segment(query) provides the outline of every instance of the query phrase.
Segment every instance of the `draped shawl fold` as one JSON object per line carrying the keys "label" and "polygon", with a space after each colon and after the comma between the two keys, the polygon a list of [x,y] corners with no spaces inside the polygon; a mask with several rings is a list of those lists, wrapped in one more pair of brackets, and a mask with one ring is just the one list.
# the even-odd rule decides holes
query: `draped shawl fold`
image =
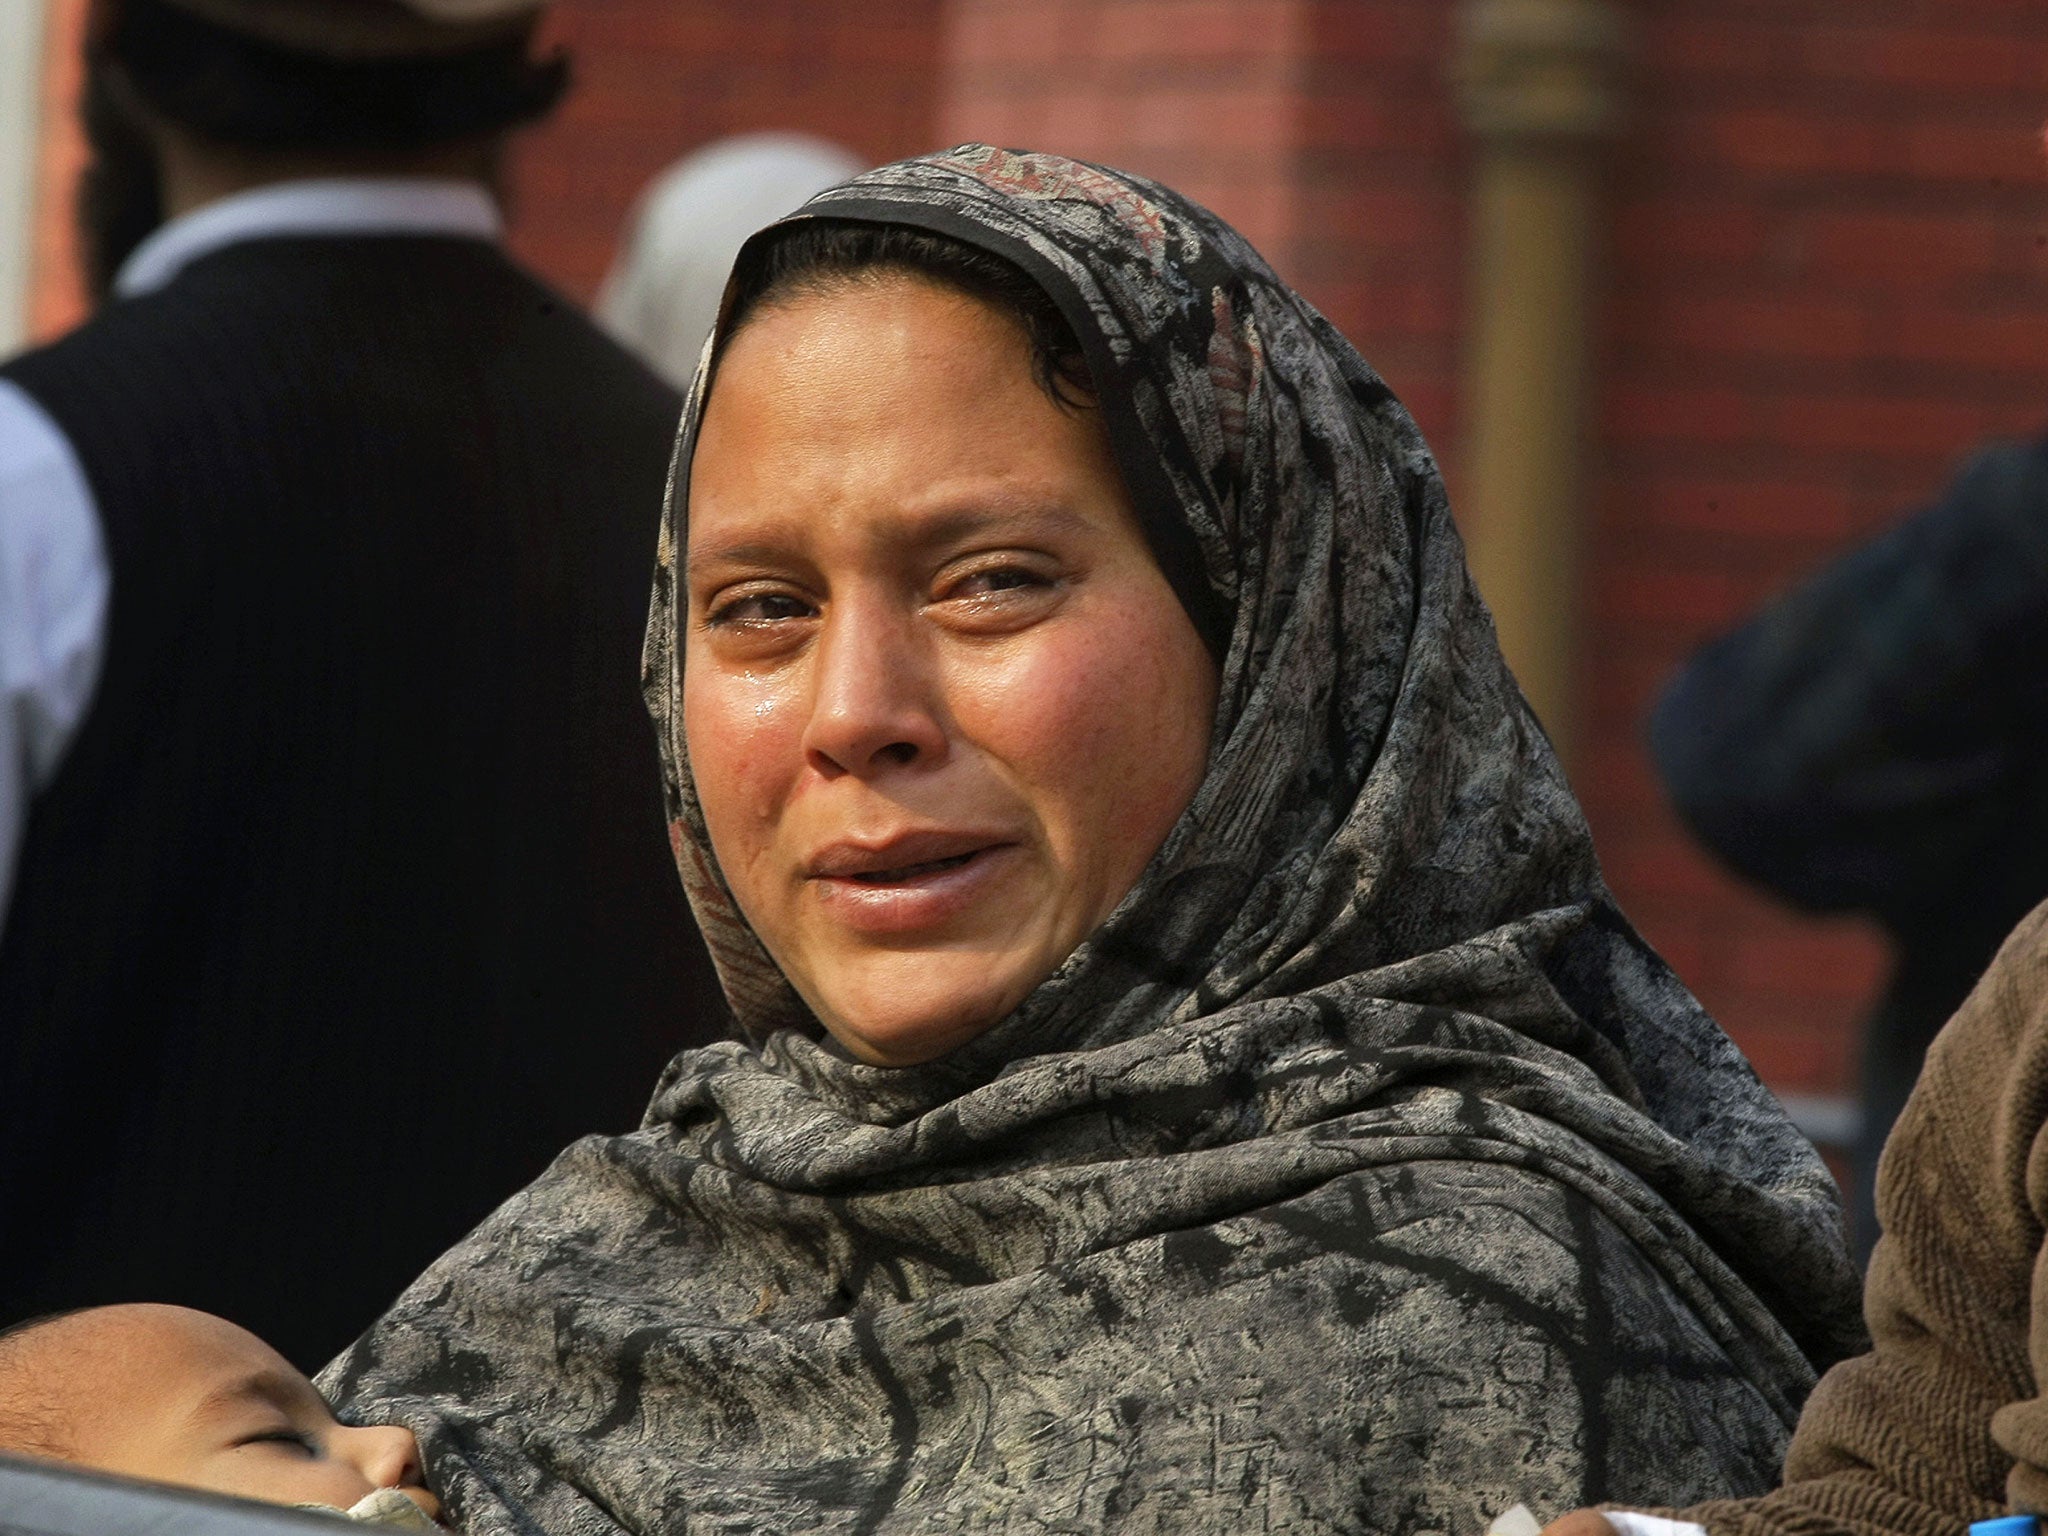
{"label": "draped shawl fold", "polygon": [[649,628],[646,684],[667,765],[674,846],[744,1038],[677,1057],[636,1133],[585,1139],[425,1274],[325,1378],[353,1416],[413,1426],[444,1494],[470,1533],[1309,1531],[1469,1532],[1518,1498],[1549,1514],[1594,1499],[1680,1504],[1768,1487],[1812,1374],[1859,1338],[1831,1181],[1730,1043],[1615,908],[1556,760],[1507,671],[1465,569],[1437,470],[1411,419],[1353,348],[1213,215],[1143,179],[1055,157],[970,146],[874,171],[819,196],[801,213],[931,228],[1011,258],[1060,302],[1087,350],[1118,457],[1156,553],[1222,660],[1209,770],[1188,810],[1119,909],[1010,1017],[942,1062],[896,1070],[855,1063],[826,1041],[734,907],[712,859],[680,729],[679,570],[702,374],[683,425]]}

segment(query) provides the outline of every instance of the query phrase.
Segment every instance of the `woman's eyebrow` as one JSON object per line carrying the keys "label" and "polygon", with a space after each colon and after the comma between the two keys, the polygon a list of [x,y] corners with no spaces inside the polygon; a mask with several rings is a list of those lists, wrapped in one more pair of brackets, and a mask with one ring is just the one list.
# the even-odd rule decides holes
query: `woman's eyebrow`
{"label": "woman's eyebrow", "polygon": [[764,542],[757,540],[690,548],[685,558],[685,574],[690,576],[706,566],[777,566],[790,558],[792,547],[788,541]]}
{"label": "woman's eyebrow", "polygon": [[[931,511],[908,511],[883,526],[879,541],[894,549],[923,549],[941,547],[993,535],[1014,536],[1055,532],[1078,533],[1093,531],[1097,523],[1060,499],[1021,498],[940,504]],[[764,539],[757,529],[730,543],[712,543],[690,548],[685,561],[686,576],[714,566],[777,566],[801,556],[805,542],[801,528],[784,525],[787,531],[775,530]]]}
{"label": "woman's eyebrow", "polygon": [[931,513],[907,515],[901,528],[893,531],[892,542],[915,547],[941,546],[995,534],[1091,531],[1096,526],[1092,520],[1059,499],[1022,498],[943,507]]}

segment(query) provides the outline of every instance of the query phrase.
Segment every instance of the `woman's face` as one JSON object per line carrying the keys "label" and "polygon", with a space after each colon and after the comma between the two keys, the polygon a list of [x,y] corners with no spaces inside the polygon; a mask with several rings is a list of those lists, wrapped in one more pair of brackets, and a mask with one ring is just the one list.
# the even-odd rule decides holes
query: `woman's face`
{"label": "woman's face", "polygon": [[855,1057],[887,1066],[929,1061],[965,1043],[1014,1009],[1116,907],[1188,803],[1203,774],[1217,687],[1213,662],[1146,546],[1096,412],[1062,410],[1035,381],[1023,327],[996,308],[913,276],[889,276],[763,306],[728,344],[701,424],[689,488],[684,720],[692,768],[718,863],[755,932],[816,1015]]}

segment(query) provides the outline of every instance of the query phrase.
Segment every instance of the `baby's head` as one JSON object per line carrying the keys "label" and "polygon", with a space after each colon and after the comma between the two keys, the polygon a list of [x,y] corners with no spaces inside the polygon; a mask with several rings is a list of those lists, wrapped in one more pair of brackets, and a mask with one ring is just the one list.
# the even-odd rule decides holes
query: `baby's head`
{"label": "baby's head", "polygon": [[94,1308],[22,1326],[0,1337],[0,1452],[37,1456],[128,1476],[283,1504],[311,1503],[347,1509],[380,1488],[399,1488],[428,1514],[438,1517],[438,1504],[421,1483],[419,1450],[410,1431],[400,1427],[350,1428],[338,1423],[313,1385],[261,1340],[219,1318],[180,1307],[141,1304]]}

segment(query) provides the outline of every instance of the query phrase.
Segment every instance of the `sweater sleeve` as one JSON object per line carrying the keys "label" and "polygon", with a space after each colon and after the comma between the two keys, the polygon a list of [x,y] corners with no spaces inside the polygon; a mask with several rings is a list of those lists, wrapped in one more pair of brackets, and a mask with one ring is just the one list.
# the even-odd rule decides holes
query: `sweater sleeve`
{"label": "sweater sleeve", "polygon": [[1875,1252],[1865,1298],[1873,1349],[1830,1370],[1811,1395],[1788,1453],[1784,1487],[1759,1499],[1707,1504],[1685,1512],[1715,1536],[1959,1536],[1968,1522],[2015,1510],[2048,1512],[2048,1401],[2037,1388],[2037,1357],[2048,1352],[2048,1322],[2036,1331],[2033,1297],[2048,1281],[2041,1253],[2048,1180],[2048,905],[2026,918],[1931,1050],[1923,1076],[1883,1155],[1877,1190],[1883,1236]]}

